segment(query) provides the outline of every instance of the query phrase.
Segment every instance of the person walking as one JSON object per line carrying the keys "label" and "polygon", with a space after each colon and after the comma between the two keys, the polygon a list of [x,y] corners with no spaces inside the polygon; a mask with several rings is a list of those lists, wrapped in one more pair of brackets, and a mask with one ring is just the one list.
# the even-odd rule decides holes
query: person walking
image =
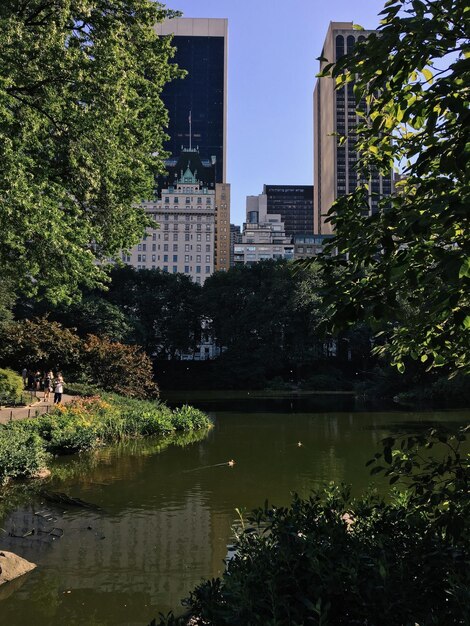
{"label": "person walking", "polygon": [[22,370],[22,376],[24,389],[26,389],[28,385],[28,370],[25,366]]}
{"label": "person walking", "polygon": [[56,378],[54,382],[54,404],[58,404],[61,403],[63,391],[64,384],[64,380],[62,376],[61,372],[58,372]]}
{"label": "person walking", "polygon": [[44,379],[44,400],[45,402],[49,401],[50,394],[52,390],[53,380],[54,382],[54,377],[53,372],[50,370],[45,374]]}

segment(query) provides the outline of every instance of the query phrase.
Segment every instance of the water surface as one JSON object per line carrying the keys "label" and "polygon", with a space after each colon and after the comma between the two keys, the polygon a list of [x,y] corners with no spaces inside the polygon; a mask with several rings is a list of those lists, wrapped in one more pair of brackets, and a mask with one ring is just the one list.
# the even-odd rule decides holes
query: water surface
{"label": "water surface", "polygon": [[[305,496],[315,487],[331,480],[350,483],[357,495],[371,483],[365,464],[377,449],[381,438],[397,430],[421,428],[428,424],[468,421],[469,412],[442,412],[358,411],[351,396],[332,398],[317,396],[262,396],[244,393],[191,396],[193,404],[211,412],[215,427],[199,441],[194,437],[168,445],[156,440],[142,440],[104,449],[94,454],[59,460],[55,465],[56,476],[48,488],[100,505],[100,511],[54,505],[40,499],[29,501],[1,521],[0,548],[15,552],[39,565],[7,599],[0,600],[0,622],[12,626],[128,625],[145,626],[159,611],[180,610],[180,601],[198,581],[221,573],[236,516],[235,508],[249,510],[264,503],[265,499],[277,505],[287,504],[293,491]],[[35,533],[22,539],[5,534],[22,535],[34,529]],[[226,463],[235,460],[233,468]]]}

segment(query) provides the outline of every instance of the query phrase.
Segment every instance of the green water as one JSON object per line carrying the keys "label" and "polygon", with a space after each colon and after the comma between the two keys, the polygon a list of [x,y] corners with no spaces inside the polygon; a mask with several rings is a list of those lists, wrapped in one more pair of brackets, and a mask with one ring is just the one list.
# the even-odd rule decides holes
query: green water
{"label": "green water", "polygon": [[[0,522],[0,549],[12,551],[38,564],[38,568],[14,587],[0,587],[0,623],[15,626],[125,625],[146,626],[159,611],[181,610],[180,600],[203,578],[221,574],[236,515],[235,508],[250,509],[262,504],[267,497],[274,504],[288,504],[292,490],[306,496],[313,487],[330,480],[349,482],[358,494],[371,483],[365,463],[377,449],[379,439],[396,430],[425,427],[428,423],[468,422],[469,411],[424,413],[358,411],[351,397],[287,396],[258,397],[246,394],[192,396],[193,404],[211,412],[215,427],[202,439],[177,440],[169,445],[153,440],[136,441],[77,458],[62,459],[55,465],[56,477],[47,487],[101,506],[101,511],[52,505],[40,499],[29,501]],[[34,528],[35,534],[18,539],[6,533],[21,535]],[[61,538],[47,534],[54,526]],[[226,463],[233,459],[236,463],[232,468]]]}

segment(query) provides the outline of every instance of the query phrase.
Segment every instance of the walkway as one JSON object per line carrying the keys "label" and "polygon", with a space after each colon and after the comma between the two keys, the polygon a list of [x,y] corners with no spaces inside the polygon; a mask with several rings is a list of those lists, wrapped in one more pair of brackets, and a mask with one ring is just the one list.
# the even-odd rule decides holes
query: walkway
{"label": "walkway", "polygon": [[[0,408],[0,424],[4,424],[12,420],[20,420],[35,417],[49,412],[53,407],[53,393],[50,394],[50,399],[47,403],[41,400],[25,406],[19,407],[12,407]],[[62,404],[68,404],[77,396],[74,396],[63,394],[62,399]],[[41,399],[43,396],[43,392],[38,392]]]}

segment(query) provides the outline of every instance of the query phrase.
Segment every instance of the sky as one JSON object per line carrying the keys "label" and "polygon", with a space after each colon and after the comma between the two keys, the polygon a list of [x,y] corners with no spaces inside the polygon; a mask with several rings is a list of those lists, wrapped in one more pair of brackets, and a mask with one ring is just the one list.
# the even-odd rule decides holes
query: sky
{"label": "sky", "polygon": [[320,53],[330,21],[352,21],[370,30],[379,25],[379,14],[386,0],[283,0],[166,0],[168,8],[181,10],[184,17],[203,17],[228,18],[229,27],[228,60],[228,127],[227,150],[227,182],[231,184],[231,222],[240,225],[245,221],[246,196],[262,194],[263,184],[313,184],[313,91]]}

